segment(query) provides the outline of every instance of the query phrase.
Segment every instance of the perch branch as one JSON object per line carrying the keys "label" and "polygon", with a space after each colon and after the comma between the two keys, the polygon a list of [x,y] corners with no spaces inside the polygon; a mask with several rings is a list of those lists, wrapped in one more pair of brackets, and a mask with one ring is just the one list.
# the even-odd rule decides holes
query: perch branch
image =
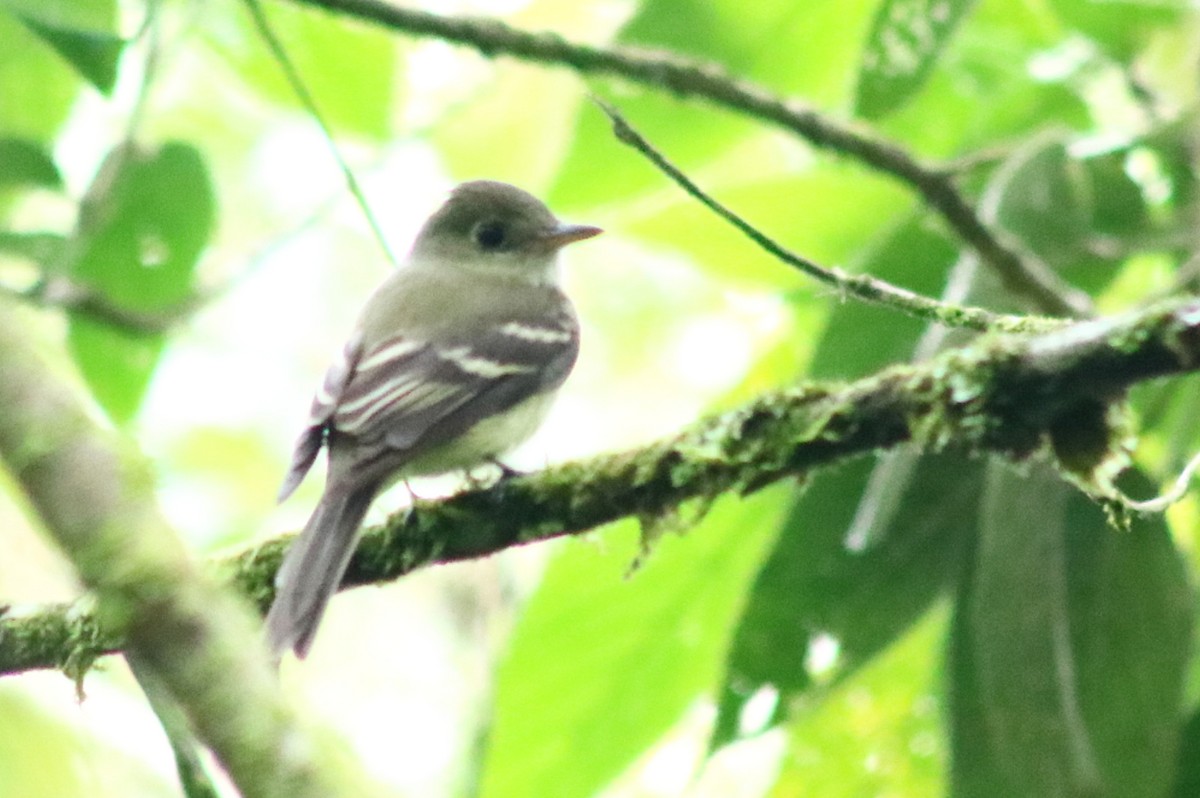
{"label": "perch branch", "polygon": [[[384,525],[365,533],[342,587],[392,580],[425,565],[483,557],[510,547],[586,531],[617,519],[667,514],[684,502],[731,492],[744,494],[782,478],[803,474],[827,464],[912,442],[929,451],[952,450],[1022,457],[1040,449],[1055,428],[1120,397],[1129,386],[1153,378],[1200,370],[1200,299],[1167,302],[1119,317],[1082,322],[1041,335],[985,335],[968,346],[915,365],[898,365],[852,383],[811,384],[764,395],[733,411],[696,422],[677,435],[641,449],[562,465],[396,514]],[[79,608],[52,606],[0,616],[0,674],[86,662],[125,645],[119,631]],[[216,571],[264,610],[271,602],[274,573],[292,536],[284,536],[214,564]]]}

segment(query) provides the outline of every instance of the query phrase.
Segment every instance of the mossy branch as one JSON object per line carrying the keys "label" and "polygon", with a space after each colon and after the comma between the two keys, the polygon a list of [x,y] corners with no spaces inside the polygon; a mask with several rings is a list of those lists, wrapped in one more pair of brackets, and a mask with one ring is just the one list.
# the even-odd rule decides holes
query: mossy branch
{"label": "mossy branch", "polygon": [[[14,302],[0,302],[0,454],[47,529],[94,594],[96,611],[65,619],[67,635],[56,642],[69,646],[54,661],[82,675],[92,650],[80,640],[121,639],[148,674],[175,699],[199,739],[211,748],[244,796],[320,796],[367,794],[342,772],[333,773],[315,740],[305,731],[281,694],[248,607],[197,569],[156,506],[153,470],[119,435],[93,421],[72,384],[58,378],[28,334],[28,325]],[[28,657],[30,639],[19,624],[0,630],[0,649]]]}
{"label": "mossy branch", "polygon": [[699,97],[716,105],[789,131],[816,146],[858,161],[905,184],[922,197],[1001,279],[1008,289],[1029,301],[1039,311],[1050,315],[1076,317],[1090,314],[1090,297],[1066,283],[1044,265],[1003,240],[986,225],[955,184],[951,172],[924,164],[898,145],[824,115],[793,98],[783,98],[754,83],[729,75],[718,65],[686,59],[670,53],[622,48],[595,47],[570,42],[557,34],[522,31],[494,19],[446,16],[394,5],[384,0],[291,0],[400,32],[438,39],[471,47],[488,57],[505,55],[537,63],[564,66],[584,74],[611,75],[681,97]]}
{"label": "mossy branch", "polygon": [[[911,442],[928,451],[954,450],[1019,458],[1038,450],[1052,437],[1094,427],[1095,415],[1132,385],[1152,378],[1200,370],[1200,299],[1171,301],[1119,317],[1084,322],[1038,336],[990,335],[921,364],[894,366],[855,382],[810,384],[767,394],[735,410],[696,422],[677,435],[641,449],[563,465],[398,513],[384,525],[367,531],[347,574],[344,587],[394,579],[422,566],[485,556],[513,546],[583,532],[617,519],[661,515],[692,499],[750,492],[776,480],[797,476],[838,461]],[[56,605],[0,618],[0,674],[49,667],[65,668],[123,646],[120,627],[98,622],[89,612]],[[285,536],[215,564],[219,573],[265,610],[272,596],[273,576],[291,536]]]}

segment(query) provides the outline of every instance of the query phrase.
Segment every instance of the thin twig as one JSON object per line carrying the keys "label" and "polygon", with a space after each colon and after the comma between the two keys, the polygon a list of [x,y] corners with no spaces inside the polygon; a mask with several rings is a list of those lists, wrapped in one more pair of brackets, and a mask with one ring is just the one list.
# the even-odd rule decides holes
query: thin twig
{"label": "thin twig", "polygon": [[343,174],[349,189],[359,207],[380,247],[391,265],[396,265],[398,261],[387,240],[377,218],[371,209],[359,182],[340,150],[334,138],[331,126],[321,111],[291,58],[272,28],[259,0],[244,0],[258,30],[284,74],[285,78],[305,109],[319,125],[329,145],[332,155]]}
{"label": "thin twig", "polygon": [[100,292],[62,278],[41,281],[29,289],[19,289],[0,284],[0,295],[42,307],[62,309],[76,315],[85,317],[136,336],[150,336],[159,335],[192,316],[206,301],[202,296],[192,297],[168,309],[154,312],[136,311],[117,305]]}
{"label": "thin twig", "polygon": [[1027,258],[988,229],[949,176],[938,169],[924,165],[896,144],[831,120],[794,99],[784,99],[751,82],[733,78],[717,65],[687,60],[674,55],[623,48],[600,48],[572,43],[553,33],[533,33],[516,29],[494,19],[444,16],[396,6],[382,0],[292,0],[417,36],[425,36],[469,46],[490,57],[502,54],[534,62],[563,65],[584,74],[609,74],[685,97],[693,96],[789,130],[812,144],[860,161],[907,184],[925,199],[1000,278],[1008,289],[1032,303],[1043,314],[1075,317],[1091,315],[1091,299],[1035,260]]}
{"label": "thin twig", "polygon": [[1114,489],[1119,502],[1126,508],[1132,511],[1149,514],[1163,512],[1185,496],[1192,478],[1200,464],[1200,454],[1196,454],[1188,463],[1178,476],[1171,488],[1158,497],[1146,500],[1134,500]]}
{"label": "thin twig", "polygon": [[616,138],[639,152],[682,189],[737,229],[768,253],[820,282],[864,301],[887,306],[925,320],[938,322],[948,326],[968,328],[982,331],[999,330],[1018,332],[1042,331],[1062,326],[1064,321],[1044,318],[999,314],[981,308],[956,305],[932,299],[868,275],[849,274],[837,268],[826,268],[791,251],[748,222],[704,191],[642,136],[612,105],[593,97],[593,101],[610,118]]}

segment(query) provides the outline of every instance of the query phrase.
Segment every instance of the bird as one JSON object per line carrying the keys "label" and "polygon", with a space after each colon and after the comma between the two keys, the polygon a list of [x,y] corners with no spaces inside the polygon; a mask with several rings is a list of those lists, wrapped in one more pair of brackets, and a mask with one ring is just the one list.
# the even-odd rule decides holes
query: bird
{"label": "bird", "polygon": [[275,580],[275,598],[265,620],[267,643],[277,662],[290,649],[301,659],[307,655],[325,611],[348,566],[364,518],[375,497],[399,479],[471,469],[497,460],[535,432],[578,358],[580,328],[572,303],[558,286],[557,265],[560,248],[602,233],[599,227],[561,222],[538,198],[510,184],[484,179],[459,184],[420,229],[407,257],[367,300],[340,355],[334,359],[313,399],[307,422],[297,441],[277,499],[283,503],[302,482],[323,447],[327,455],[326,480],[320,500],[283,559]]}

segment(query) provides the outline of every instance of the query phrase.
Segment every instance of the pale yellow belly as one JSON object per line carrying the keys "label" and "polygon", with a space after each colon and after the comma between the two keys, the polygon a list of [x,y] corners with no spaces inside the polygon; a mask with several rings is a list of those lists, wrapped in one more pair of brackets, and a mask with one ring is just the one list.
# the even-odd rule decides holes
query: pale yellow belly
{"label": "pale yellow belly", "polygon": [[554,391],[534,395],[502,414],[481,420],[452,442],[416,458],[404,466],[399,476],[413,476],[430,475],[472,468],[512,450],[529,438],[542,423],[554,400]]}

